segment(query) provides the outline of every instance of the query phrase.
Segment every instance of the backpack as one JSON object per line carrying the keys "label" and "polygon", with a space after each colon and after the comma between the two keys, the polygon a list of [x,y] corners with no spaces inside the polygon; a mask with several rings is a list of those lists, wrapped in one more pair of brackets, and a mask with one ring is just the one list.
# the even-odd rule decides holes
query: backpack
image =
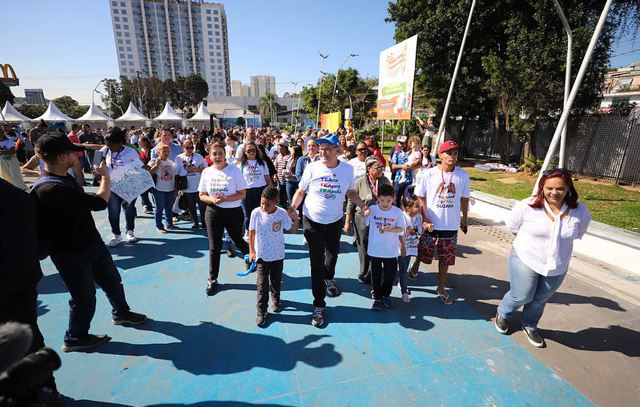
{"label": "backpack", "polygon": [[[44,175],[36,180],[36,181],[32,186],[29,193],[36,203],[36,207],[39,208],[36,195],[36,190],[41,186],[47,184],[54,184],[70,188],[75,190],[76,186],[75,181],[69,180],[70,179],[49,175]],[[43,233],[38,233],[38,256],[39,260],[45,260],[49,255],[49,251],[51,243],[48,239],[45,238]]]}

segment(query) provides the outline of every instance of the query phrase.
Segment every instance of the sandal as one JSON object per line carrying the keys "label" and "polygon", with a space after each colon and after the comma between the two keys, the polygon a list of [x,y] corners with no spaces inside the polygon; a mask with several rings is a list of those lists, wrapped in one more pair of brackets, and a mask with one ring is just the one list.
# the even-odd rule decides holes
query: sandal
{"label": "sandal", "polygon": [[441,302],[446,305],[452,305],[454,301],[453,300],[448,294],[444,293],[445,294],[440,293],[436,293]]}

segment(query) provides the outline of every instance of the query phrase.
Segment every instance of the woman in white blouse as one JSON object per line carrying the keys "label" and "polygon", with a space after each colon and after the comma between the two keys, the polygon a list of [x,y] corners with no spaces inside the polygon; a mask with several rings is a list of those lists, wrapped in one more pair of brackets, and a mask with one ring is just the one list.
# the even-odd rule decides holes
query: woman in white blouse
{"label": "woman in white blouse", "polygon": [[234,244],[241,250],[243,255],[249,253],[249,247],[242,234],[244,218],[241,202],[246,196],[247,184],[239,168],[234,165],[229,165],[226,160],[224,142],[215,142],[209,147],[209,152],[212,162],[211,166],[203,170],[198,188],[200,200],[206,204],[205,220],[208,234],[210,258],[209,275],[206,290],[207,295],[214,295],[218,289],[218,278],[220,263],[220,255],[223,233],[225,228]]}
{"label": "woman in white blouse", "polygon": [[544,347],[544,340],[538,331],[537,326],[547,302],[560,286],[567,272],[573,248],[573,240],[582,238],[591,220],[591,216],[586,206],[578,202],[578,196],[569,173],[564,170],[557,169],[544,172],[540,180],[537,195],[519,202],[513,209],[507,225],[517,236],[514,242],[509,261],[510,289],[505,295],[498,307],[495,322],[496,329],[504,335],[508,330],[508,319],[519,307],[524,306],[521,318],[522,328],[530,343],[537,347]]}

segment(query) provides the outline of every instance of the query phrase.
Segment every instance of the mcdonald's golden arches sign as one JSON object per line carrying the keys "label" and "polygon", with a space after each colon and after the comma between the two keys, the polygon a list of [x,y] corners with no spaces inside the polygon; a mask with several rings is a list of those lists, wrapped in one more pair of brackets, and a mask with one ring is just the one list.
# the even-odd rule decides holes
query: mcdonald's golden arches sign
{"label": "mcdonald's golden arches sign", "polygon": [[10,64],[0,64],[0,71],[1,75],[0,78],[0,82],[6,86],[19,86],[19,79],[18,79],[14,69]]}

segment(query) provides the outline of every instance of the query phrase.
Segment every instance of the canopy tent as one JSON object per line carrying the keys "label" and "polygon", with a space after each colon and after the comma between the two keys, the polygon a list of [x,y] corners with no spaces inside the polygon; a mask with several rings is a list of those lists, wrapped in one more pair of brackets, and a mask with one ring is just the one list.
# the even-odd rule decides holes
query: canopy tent
{"label": "canopy tent", "polygon": [[[193,122],[199,122],[209,124],[210,122],[211,115],[209,111],[202,101],[201,102],[196,113],[190,118],[185,121],[192,123]],[[219,127],[219,120],[213,117],[214,127]]]}
{"label": "canopy tent", "polygon": [[153,120],[156,121],[182,121],[183,117],[174,110],[169,103],[170,102],[166,102],[166,103],[163,110],[160,115],[154,118]]}
{"label": "canopy tent", "polygon": [[151,120],[143,115],[136,107],[131,101],[128,107],[124,114],[114,121],[133,122],[145,122]]}
{"label": "canopy tent", "polygon": [[44,114],[36,118],[29,120],[32,121],[38,121],[43,120],[46,122],[69,122],[73,120],[68,116],[61,112],[53,102],[54,101],[50,101],[47,109]]}
{"label": "canopy tent", "polygon": [[75,120],[77,121],[84,122],[105,122],[114,120],[104,114],[100,107],[99,107],[92,103],[87,112],[82,116]]}
{"label": "canopy tent", "polygon": [[2,116],[4,117],[4,121],[13,123],[20,122],[27,122],[31,121],[31,119],[23,115],[14,107],[7,101],[6,102],[4,107],[2,110]]}

